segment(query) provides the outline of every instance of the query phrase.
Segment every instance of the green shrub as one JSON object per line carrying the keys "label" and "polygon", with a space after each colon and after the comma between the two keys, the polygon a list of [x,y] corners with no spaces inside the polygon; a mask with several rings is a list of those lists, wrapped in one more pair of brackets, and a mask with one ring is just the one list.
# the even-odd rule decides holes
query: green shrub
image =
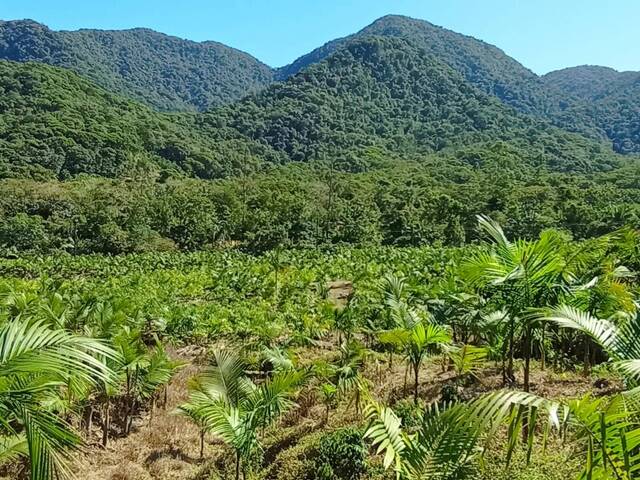
{"label": "green shrub", "polygon": [[47,239],[47,235],[41,217],[28,215],[24,213],[19,213],[12,217],[4,219],[0,224],[0,244],[14,247],[18,250],[33,250],[38,249],[44,246]]}
{"label": "green shrub", "polygon": [[366,462],[367,450],[363,441],[362,434],[359,430],[351,428],[344,428],[325,435],[321,438],[317,447],[313,470],[310,473],[309,480],[358,480],[366,471]]}

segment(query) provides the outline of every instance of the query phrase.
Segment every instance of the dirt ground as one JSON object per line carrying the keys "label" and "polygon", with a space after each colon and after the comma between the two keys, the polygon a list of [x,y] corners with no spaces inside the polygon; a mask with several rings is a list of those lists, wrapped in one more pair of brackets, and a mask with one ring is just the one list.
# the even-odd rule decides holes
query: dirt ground
{"label": "dirt ground", "polygon": [[[132,433],[127,438],[114,438],[105,450],[99,445],[99,431],[95,431],[84,454],[80,455],[74,465],[76,478],[86,480],[197,480],[211,478],[207,474],[225,453],[224,447],[210,438],[206,439],[204,460],[199,459],[200,441],[198,428],[186,418],[176,415],[175,408],[188,399],[187,382],[201,368],[193,362],[177,374],[170,384],[167,407],[156,412],[153,418],[147,416],[137,420]],[[288,428],[292,430],[291,437],[280,440],[279,449],[295,444],[303,436],[321,430],[334,428],[357,421],[353,405],[343,404],[331,414],[328,425],[324,425],[324,406],[317,402],[313,393],[306,393],[298,400],[299,408],[282,421],[280,433]],[[605,382],[605,388],[595,388],[593,378],[574,373],[556,372],[550,369],[543,371],[534,363],[532,377],[532,392],[551,399],[580,397],[592,391],[594,395],[608,394],[620,389],[620,383],[610,379]],[[390,370],[387,355],[379,355],[368,361],[365,373],[374,397],[391,404],[412,395],[412,379],[409,375],[405,386],[405,366],[401,357],[395,356]],[[422,367],[420,375],[420,397],[426,401],[438,399],[443,385],[453,378],[453,372],[443,369],[440,358],[433,358]],[[501,375],[499,369],[490,363],[467,389],[470,395],[501,388]],[[330,359],[336,350],[325,344],[324,348],[308,348],[297,355],[306,362],[320,358]],[[523,379],[520,371],[518,379]]]}

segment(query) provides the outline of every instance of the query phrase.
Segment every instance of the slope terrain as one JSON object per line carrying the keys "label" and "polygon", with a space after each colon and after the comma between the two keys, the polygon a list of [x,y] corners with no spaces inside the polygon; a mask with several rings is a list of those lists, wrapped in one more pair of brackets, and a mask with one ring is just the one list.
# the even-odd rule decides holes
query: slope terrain
{"label": "slope terrain", "polygon": [[118,31],[108,31],[85,29],[77,31],[53,31],[39,23],[26,20],[18,21],[0,22],[0,59],[16,61],[35,61],[70,69],[92,80],[105,88],[129,98],[135,99],[160,110],[202,110],[234,101],[249,92],[261,88],[272,81],[272,69],[245,53],[216,42],[195,42],[181,39],[143,28]]}
{"label": "slope terrain", "polygon": [[640,72],[619,72],[609,68],[593,66],[581,66],[549,73],[544,78],[545,82],[553,88],[561,90],[567,95],[576,95],[581,100],[570,107],[557,118],[557,122],[569,128],[579,129],[589,123],[599,130],[601,136],[609,139],[615,151],[625,154],[640,153]]}
{"label": "slope terrain", "polygon": [[606,168],[616,163],[615,157],[605,146],[554,127],[543,121],[519,113],[466,82],[456,71],[403,39],[374,37],[350,41],[326,59],[294,77],[236,103],[204,114],[161,114],[135,102],[119,98],[71,72],[37,63],[2,62],[1,89],[0,158],[4,176],[37,176],[64,178],[80,173],[116,177],[141,159],[163,168],[208,179],[255,169],[261,165],[313,160],[327,155],[340,160],[343,170],[361,169],[364,152],[376,148],[382,156],[406,157],[488,142],[508,141],[525,149],[531,163],[562,171],[588,171]]}
{"label": "slope terrain", "polygon": [[523,112],[543,114],[559,110],[562,103],[561,93],[548,88],[536,74],[529,70],[498,48],[480,40],[448,30],[425,21],[397,15],[389,15],[379,19],[360,31],[350,36],[332,41],[300,58],[278,71],[279,78],[285,78],[296,73],[326,57],[352,39],[373,36],[398,37],[409,41],[429,55],[448,65],[462,75],[464,79],[486,93],[496,96],[505,103]]}

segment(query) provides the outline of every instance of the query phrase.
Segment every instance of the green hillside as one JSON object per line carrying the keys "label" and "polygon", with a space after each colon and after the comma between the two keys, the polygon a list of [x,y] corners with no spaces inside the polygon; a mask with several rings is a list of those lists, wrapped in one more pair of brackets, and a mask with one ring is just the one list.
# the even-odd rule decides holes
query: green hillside
{"label": "green hillside", "polygon": [[278,71],[278,78],[287,78],[322,60],[353,39],[379,36],[403,38],[430,55],[457,71],[470,84],[521,112],[543,118],[564,129],[578,133],[595,140],[609,142],[615,151],[626,154],[640,151],[638,136],[639,115],[637,105],[639,77],[637,72],[618,72],[602,67],[582,67],[567,69],[540,77],[494,46],[480,40],[439,27],[425,21],[396,15],[389,15],[380,19],[353,35],[332,41],[302,57]]}
{"label": "green hillside", "polygon": [[201,110],[228,103],[271,82],[273,74],[271,68],[245,53],[216,42],[193,42],[166,35],[147,29],[136,29],[117,31],[107,31],[86,29],[77,31],[53,31],[41,24],[26,20],[20,21],[0,22],[0,59],[16,61],[35,61],[71,69],[110,90],[129,98],[135,99],[160,110]]}
{"label": "green hillside", "polygon": [[561,170],[582,170],[597,169],[610,164],[613,157],[605,146],[565,132],[544,121],[516,112],[468,82],[456,71],[413,43],[400,38],[366,37],[350,40],[323,61],[310,66],[284,83],[274,85],[231,106],[204,115],[204,119],[212,126],[231,128],[252,139],[269,144],[274,150],[284,152],[291,160],[304,160],[324,155],[341,156],[349,165],[354,163],[353,157],[366,148],[375,147],[398,154],[411,154],[433,152],[481,142],[503,140],[527,147],[534,163]]}
{"label": "green hillside", "polygon": [[[67,178],[82,173],[111,177],[127,175],[131,167],[148,168],[174,175],[200,176],[206,178],[232,174],[245,166],[246,155],[240,158],[237,151],[249,151],[243,140],[241,149],[234,140],[216,141],[208,133],[197,127],[195,116],[188,114],[166,114],[158,113],[141,104],[127,100],[110,93],[70,71],[37,63],[20,63],[0,61],[0,177]],[[254,143],[255,154],[267,161],[271,158],[263,146]]]}
{"label": "green hillside", "polygon": [[[456,245],[473,238],[477,213],[488,212],[502,220],[508,232],[529,237],[554,226],[582,239],[637,220],[640,216],[636,161],[614,154],[607,146],[561,130],[541,120],[517,112],[466,82],[460,74],[403,39],[371,37],[353,40],[318,64],[243,101],[203,114],[163,114],[114,95],[71,72],[37,63],[1,62],[0,156],[3,177],[30,177],[37,180],[0,180],[0,245],[21,250],[58,250],[113,253],[176,248],[195,249],[231,244],[258,252],[279,245],[322,245],[339,243],[413,245],[438,242]],[[213,182],[201,180],[224,177]]]}
{"label": "green hillside", "polygon": [[397,158],[459,148],[466,145],[507,140],[528,152],[527,161],[557,171],[587,171],[611,168],[618,160],[605,146],[562,131],[546,123],[518,113],[465,82],[457,72],[402,39],[376,37],[352,41],[323,61],[285,82],[276,84],[237,103],[203,114],[159,114],[140,104],[119,98],[71,72],[37,63],[0,62],[1,75],[0,158],[3,177],[66,178],[81,173],[111,177],[124,175],[132,165],[143,163],[170,173],[211,179],[292,161],[307,161],[325,156],[337,159],[344,170],[365,169],[373,150],[382,158],[390,155]]}
{"label": "green hillside", "polygon": [[[456,245],[473,238],[477,214],[488,212],[502,221],[509,233],[532,238],[548,227],[562,229],[581,239],[627,224],[638,224],[640,203],[636,158],[618,155],[606,144],[559,128],[540,116],[519,112],[467,79],[465,75],[413,41],[395,36],[365,36],[345,41],[329,55],[282,82],[275,83],[236,102],[206,112],[161,113],[110,92],[70,70],[34,62],[0,61],[0,178],[0,245],[21,250],[59,250],[114,253],[173,248],[196,249],[229,244],[260,251],[279,245],[323,245],[336,243],[414,245],[438,242]],[[590,118],[584,103],[573,121]]]}
{"label": "green hillside", "polygon": [[601,132],[601,136],[609,139],[615,151],[625,154],[640,153],[640,72],[618,72],[610,68],[590,66],[581,66],[549,73],[543,78],[547,84],[566,93],[578,96],[581,100],[564,112],[556,119],[560,124],[578,129],[584,124],[592,124]]}
{"label": "green hillside", "polygon": [[539,77],[498,48],[483,41],[442,28],[425,21],[397,15],[388,15],[377,20],[370,25],[353,35],[332,41],[300,58],[291,64],[279,70],[278,74],[281,78],[290,76],[323,59],[352,39],[373,36],[395,37],[407,40],[425,52],[454,69],[467,81],[486,93],[496,96],[505,103],[525,113],[544,114],[561,109],[562,99],[559,93],[546,87]]}

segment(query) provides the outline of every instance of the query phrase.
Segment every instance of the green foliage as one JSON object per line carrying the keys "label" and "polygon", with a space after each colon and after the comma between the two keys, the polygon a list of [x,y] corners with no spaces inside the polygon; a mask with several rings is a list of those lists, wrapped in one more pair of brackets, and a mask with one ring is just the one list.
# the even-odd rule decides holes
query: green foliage
{"label": "green foliage", "polygon": [[28,456],[31,480],[49,480],[72,477],[69,467],[70,454],[81,441],[64,418],[56,415],[55,403],[64,401],[65,393],[63,386],[73,383],[84,386],[102,382],[113,382],[113,373],[98,358],[117,358],[116,353],[98,340],[76,335],[62,329],[53,327],[42,321],[33,322],[19,317],[4,323],[0,329],[0,441],[0,464],[13,459],[17,456]]}
{"label": "green foliage", "polygon": [[640,87],[640,72],[618,72],[610,68],[591,66],[580,66],[552,72],[542,77],[546,84],[558,89],[568,96],[575,96],[580,100],[558,116],[556,122],[566,128],[576,130],[589,126],[601,136],[610,140],[615,151],[622,153],[640,153],[640,128],[638,122],[638,115]]}
{"label": "green foliage", "polygon": [[204,432],[211,433],[233,449],[236,457],[236,467],[235,478],[238,480],[241,471],[245,473],[250,466],[250,462],[261,449],[259,434],[263,429],[269,426],[294,405],[292,398],[305,379],[305,373],[291,369],[277,373],[259,385],[254,384],[245,374],[245,365],[236,353],[217,349],[214,353],[214,365],[191,381],[189,401],[179,407],[179,412],[193,420]]}
{"label": "green foliage", "polygon": [[[37,251],[53,251],[63,249],[72,253],[120,253],[137,251],[182,249],[195,250],[217,246],[236,245],[258,252],[280,245],[309,246],[337,244],[417,246],[427,244],[457,245],[463,237],[451,234],[457,229],[465,230],[464,239],[468,243],[478,238],[476,215],[481,210],[500,220],[507,235],[534,238],[547,228],[562,229],[578,239],[601,235],[626,225],[640,227],[640,191],[630,180],[638,175],[638,168],[629,166],[617,172],[594,174],[589,179],[577,174],[537,174],[522,164],[527,154],[503,145],[495,148],[466,150],[463,161],[445,154],[424,157],[420,163],[392,161],[366,172],[356,173],[335,172],[330,183],[318,165],[289,165],[267,173],[211,182],[195,180],[171,180],[164,183],[132,179],[115,181],[87,178],[64,182],[0,181],[0,225],[13,223],[16,215],[25,214],[45,229],[45,241],[21,243],[7,233],[5,246]],[[501,167],[504,158],[509,158],[514,164]],[[523,220],[509,218],[512,213],[525,216]],[[470,167],[472,162],[480,162],[479,168]]]}
{"label": "green foliage", "polygon": [[249,55],[216,42],[192,42],[141,28],[117,31],[83,29],[78,31],[52,31],[45,26],[32,21],[0,22],[0,58],[20,62],[35,61],[70,69],[89,78],[103,87],[161,110],[202,110],[233,101],[245,95],[249,91],[260,88],[272,81],[273,74],[270,68]]}
{"label": "green foliage", "polygon": [[18,250],[37,250],[46,249],[47,234],[41,217],[37,216],[30,216],[24,213],[19,213],[14,216],[6,219],[6,221],[0,224],[0,244],[16,248]]}
{"label": "green foliage", "polygon": [[319,441],[314,453],[314,465],[309,480],[358,480],[366,471],[367,467],[366,463],[367,449],[364,444],[361,431],[351,428],[344,428],[329,433],[322,436]]}
{"label": "green foliage", "polygon": [[[416,373],[431,353],[449,354],[451,371],[433,374],[435,365],[427,366],[431,378],[454,378],[453,387],[467,384],[459,378],[488,373],[499,365],[482,365],[488,351],[493,361],[506,354],[507,327],[514,326],[513,357],[541,359],[545,348],[571,360],[580,354],[583,336],[565,335],[555,324],[584,331],[602,344],[597,359],[611,358],[628,375],[627,388],[637,380],[636,283],[622,261],[637,261],[638,235],[630,229],[578,243],[557,232],[544,232],[537,240],[509,239],[496,222],[482,218],[482,230],[493,242],[463,247],[344,247],[276,250],[257,257],[231,248],[202,252],[158,252],[116,256],[83,255],[17,256],[0,260],[0,326],[15,330],[16,343],[40,337],[27,329],[45,328],[48,338],[82,338],[86,345],[72,342],[62,361],[76,358],[83,346],[102,345],[110,355],[92,349],[81,363],[111,374],[72,376],[46,353],[32,354],[15,370],[5,366],[3,374],[38,379],[45,368],[28,366],[34,357],[58,369],[34,404],[34,410],[56,423],[65,418],[90,429],[91,419],[100,419],[105,444],[114,433],[127,435],[135,418],[154,408],[180,364],[170,360],[162,342],[229,346],[213,352],[212,367],[202,370],[191,382],[189,400],[181,409],[201,429],[201,452],[209,451],[207,435],[216,436],[236,454],[236,473],[276,478],[383,478],[385,467],[401,478],[457,479],[478,477],[482,472],[484,447],[503,445],[508,466],[522,465],[522,476],[537,474],[529,465],[545,465],[533,447],[553,440],[557,431],[585,460],[566,469],[593,478],[632,478],[638,466],[638,390],[633,388],[611,396],[553,401],[515,390],[501,390],[478,396],[478,389],[444,392],[431,405],[400,398],[399,379],[384,380],[388,353],[404,353]],[[7,408],[0,413],[13,419],[0,435],[0,458],[9,462],[27,454],[27,430],[18,414]],[[354,286],[344,309],[326,309],[335,284]],[[365,403],[366,433],[377,451],[367,461],[360,433],[360,404]],[[80,436],[64,425],[73,443],[53,445],[50,451],[64,460]],[[393,409],[374,400],[381,394],[393,401]],[[18,390],[12,387],[0,395],[0,403]],[[230,477],[233,466],[225,460],[224,475]],[[558,303],[571,307],[538,309]],[[388,374],[397,376],[389,357]],[[337,333],[337,328],[345,341],[336,346]],[[529,328],[543,334],[526,336]]]}
{"label": "green foliage", "polygon": [[559,98],[546,90],[538,77],[516,61],[494,46],[467,36],[442,28],[425,21],[397,15],[387,15],[377,20],[356,34],[329,43],[302,57],[280,71],[280,76],[287,76],[298,72],[330,55],[350,41],[375,36],[380,36],[404,39],[450,67],[481,91],[494,95],[504,102],[523,112],[536,113],[559,107]]}
{"label": "green foliage", "polygon": [[115,96],[72,72],[36,63],[17,63],[1,60],[0,68],[0,177],[66,178],[85,173],[110,177],[129,176],[157,177],[160,171],[177,173],[182,172],[208,177],[221,175],[227,167],[223,166],[230,158],[217,157],[213,150],[214,141],[200,129],[193,126],[191,117],[156,113],[143,105]]}

